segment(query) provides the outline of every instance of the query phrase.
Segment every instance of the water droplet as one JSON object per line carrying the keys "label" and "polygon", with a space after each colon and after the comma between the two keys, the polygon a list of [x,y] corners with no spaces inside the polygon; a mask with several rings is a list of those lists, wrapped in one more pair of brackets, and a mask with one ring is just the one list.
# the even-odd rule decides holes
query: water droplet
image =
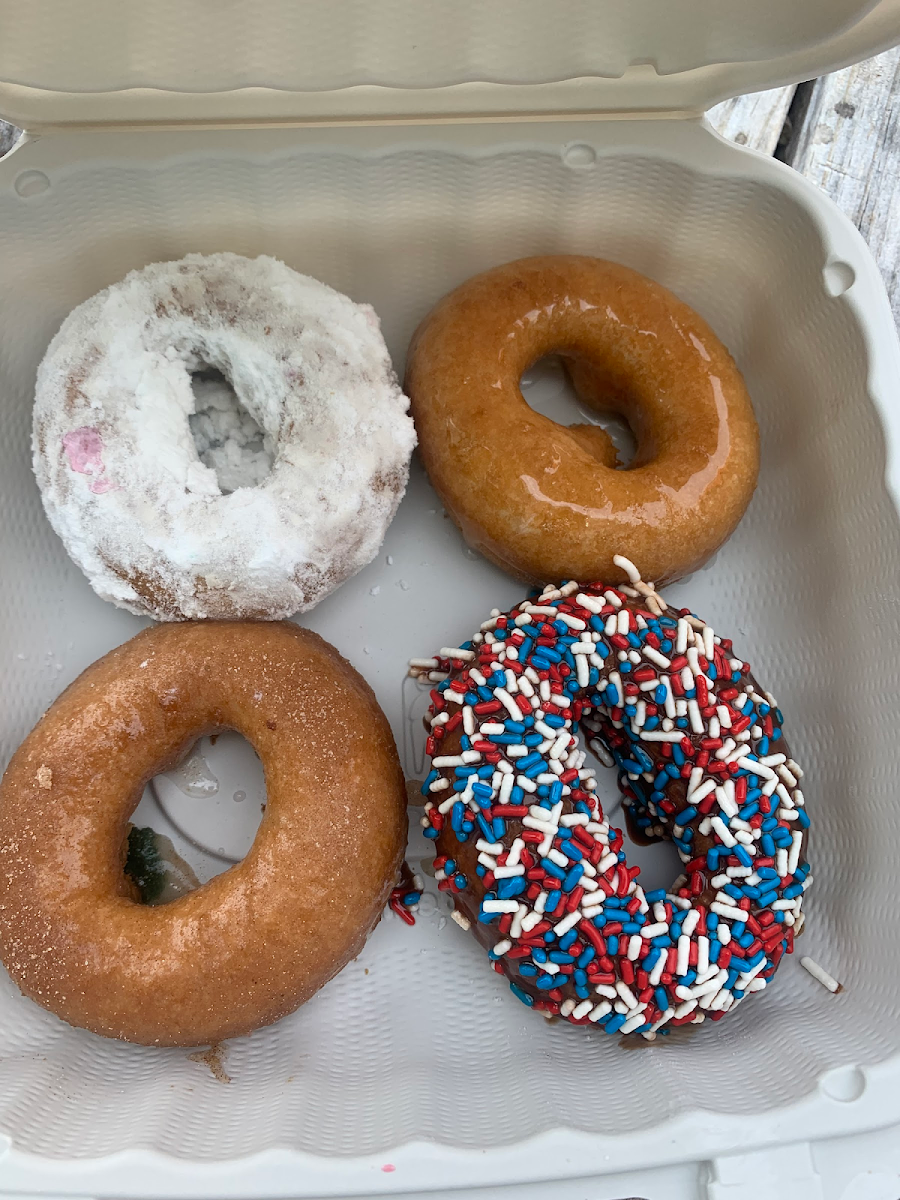
{"label": "water droplet", "polygon": [[370,595],[377,596],[380,592],[380,586],[375,586],[370,589]]}
{"label": "water droplet", "polygon": [[213,773],[204,757],[195,748],[183,762],[165,773],[165,778],[172,782],[184,795],[196,798],[206,798],[216,795],[219,789],[218,779]]}
{"label": "water droplet", "polygon": [[246,798],[246,792],[242,790],[238,790],[233,793],[233,800],[238,803],[243,802]]}

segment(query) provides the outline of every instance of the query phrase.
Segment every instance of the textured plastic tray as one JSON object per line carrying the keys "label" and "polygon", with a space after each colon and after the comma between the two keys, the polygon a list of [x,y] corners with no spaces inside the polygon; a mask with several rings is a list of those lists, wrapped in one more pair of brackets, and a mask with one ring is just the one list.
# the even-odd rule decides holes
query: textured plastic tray
{"label": "textured plastic tray", "polygon": [[[391,918],[381,923],[363,954],[295,1016],[227,1047],[228,1086],[182,1051],[133,1048],[67,1028],[0,981],[0,1189],[119,1196],[304,1196],[553,1179],[714,1158],[736,1150],[843,1134],[900,1120],[895,1012],[900,926],[884,916],[895,873],[898,673],[895,654],[900,558],[896,466],[898,347],[880,278],[857,233],[820,195],[781,165],[725,144],[697,121],[602,122],[442,129],[318,130],[288,131],[61,135],[26,143],[0,165],[0,753],[4,761],[47,704],[80,670],[142,625],[95,597],[48,527],[30,471],[29,428],[34,372],[49,339],[71,307],[134,267],[194,250],[274,254],[377,308],[398,367],[414,325],[440,295],[475,271],[524,254],[573,251],[614,257],[669,285],[710,320],[744,369],[762,429],[761,485],[741,526],[713,563],[670,591],[734,637],[783,706],[792,750],[806,768],[815,878],[802,946],[845,984],[833,997],[788,959],[773,988],[714,1029],[630,1050],[605,1035],[546,1024],[521,1007],[432,895],[413,931]],[[470,634],[492,606],[514,601],[521,589],[467,550],[418,469],[379,559],[303,620],[336,645],[372,683],[393,724],[409,775],[420,775],[422,695],[403,679],[405,660]],[[537,405],[572,420],[552,369],[526,390]],[[246,787],[220,764],[220,797]],[[411,858],[427,857],[414,824]]]}

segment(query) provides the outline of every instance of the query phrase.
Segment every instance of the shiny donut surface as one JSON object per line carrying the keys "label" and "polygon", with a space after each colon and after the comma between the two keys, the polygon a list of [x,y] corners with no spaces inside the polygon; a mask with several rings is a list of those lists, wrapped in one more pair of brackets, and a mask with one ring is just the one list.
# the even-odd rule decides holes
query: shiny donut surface
{"label": "shiny donut surface", "polygon": [[[357,954],[383,911],[402,859],[406,835],[406,798],[403,778],[389,726],[368,685],[326,641],[292,623],[180,623],[147,629],[91,666],[58,698],[15,754],[0,785],[0,957],[22,992],[66,1021],[110,1037],[146,1044],[197,1045],[247,1033],[295,1010]],[[252,743],[264,766],[268,802],[255,841],[243,861],[188,894],[158,908],[137,904],[123,868],[128,822],[148,779],[178,762],[198,737],[223,729],[236,729]]]}
{"label": "shiny donut surface", "polygon": [[[625,266],[585,256],[544,256],[514,261],[469,279],[443,299],[419,326],[410,350],[406,380],[424,463],[432,482],[469,544],[514,576],[539,583],[567,578],[624,580],[613,556],[625,550],[647,578],[667,582],[700,566],[731,534],[744,512],[756,485],[759,457],[757,424],[743,380],[730,354],[703,319],[668,290]],[[582,403],[592,411],[620,413],[627,419],[638,442],[635,457],[626,469],[616,469],[616,450],[603,428],[587,423],[564,427],[528,407],[519,385],[523,372],[547,354],[561,355]]]}

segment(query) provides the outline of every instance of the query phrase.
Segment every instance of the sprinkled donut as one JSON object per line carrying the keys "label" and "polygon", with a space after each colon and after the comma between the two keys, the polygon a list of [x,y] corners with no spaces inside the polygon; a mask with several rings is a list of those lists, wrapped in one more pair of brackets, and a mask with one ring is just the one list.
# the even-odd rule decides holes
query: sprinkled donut
{"label": "sprinkled donut", "polygon": [[[444,298],[418,327],[409,352],[406,380],[424,463],[434,487],[470,545],[514,576],[539,584],[550,578],[626,580],[613,557],[623,545],[649,578],[667,582],[700,566],[732,533],[754,492],[759,464],[758,429],[744,381],[729,353],[703,319],[664,287],[621,265],[589,257],[549,256],[518,260],[473,277]],[[616,451],[608,435],[596,424],[560,425],[530,408],[519,389],[522,373],[547,354],[561,355],[582,402],[591,410],[622,413],[636,435],[637,451],[627,469],[617,469]]]}
{"label": "sprinkled donut", "polygon": [[[109,1037],[156,1045],[200,1045],[247,1033],[293,1012],[359,952],[393,892],[406,843],[406,789],[390,728],[369,686],[329,643],[294,624],[270,622],[155,624],[92,665],[59,697],[14,755],[0,785],[0,957],[22,992],[69,1023]],[[197,738],[229,727],[243,733],[257,750],[265,770],[267,805],[253,844],[243,861],[190,893],[156,908],[139,904],[124,871],[129,819],[148,779],[177,763]]]}
{"label": "sprinkled donut", "polygon": [[[626,558],[616,557],[630,584],[617,586],[565,584],[489,619],[471,641],[412,664],[413,674],[432,680],[424,834],[435,842],[438,886],[452,895],[457,923],[471,930],[524,1004],[575,1023],[653,1039],[660,1028],[720,1019],[750,993],[764,990],[803,924],[802,899],[812,879],[805,855],[808,819],[799,782],[803,775],[783,739],[781,713],[725,639],[687,610],[673,611]],[[628,825],[635,841],[671,838],[685,869],[669,890],[645,891],[625,857],[622,834],[605,819],[595,793],[596,781],[575,735],[580,724],[601,761],[618,767]]]}
{"label": "sprinkled donut", "polygon": [[[397,382],[374,311],[269,257],[250,259],[226,253],[150,265],[86,301],[70,314],[53,340],[38,372],[33,431],[34,469],[50,523],[99,596],[133,612],[162,620],[280,618],[308,609],[373,559],[404,493],[415,436],[406,399]],[[254,470],[263,462],[263,443],[275,454],[270,473],[260,483],[223,494],[214,469],[200,460],[189,422],[197,406],[190,375],[212,368],[224,375],[258,428]],[[240,427],[225,448],[238,452],[253,439]],[[207,432],[225,421],[213,394]]]}

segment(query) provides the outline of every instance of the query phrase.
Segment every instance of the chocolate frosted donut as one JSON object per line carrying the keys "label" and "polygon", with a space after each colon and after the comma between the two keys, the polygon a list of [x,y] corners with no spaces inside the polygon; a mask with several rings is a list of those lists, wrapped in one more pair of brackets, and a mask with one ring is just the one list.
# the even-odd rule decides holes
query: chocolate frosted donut
{"label": "chocolate frosted donut", "polygon": [[[473,932],[523,1003],[578,1024],[652,1037],[660,1027],[721,1018],[752,992],[764,990],[803,924],[802,898],[812,878],[805,858],[807,817],[798,768],[783,738],[781,713],[725,638],[687,610],[672,611],[625,558],[615,564],[632,582],[618,587],[568,584],[489,619],[473,639],[413,668],[419,675],[448,675],[432,692],[424,835],[435,842],[438,885],[453,896],[456,921]],[[595,793],[596,781],[575,735],[579,724],[602,760],[616,767],[635,839],[672,839],[685,871],[669,888],[646,892],[625,856],[622,834],[605,819]]]}
{"label": "chocolate frosted donut", "polygon": [[[71,313],[52,342],[38,372],[34,417],[34,468],[49,521],[98,594],[121,607],[162,620],[193,618],[281,618],[308,609],[374,558],[404,492],[415,435],[374,311],[267,256],[251,260],[230,253],[150,265],[88,300]],[[212,368],[226,376],[275,458],[266,479],[223,495],[215,471],[200,460],[188,421],[197,407],[190,374]]]}

